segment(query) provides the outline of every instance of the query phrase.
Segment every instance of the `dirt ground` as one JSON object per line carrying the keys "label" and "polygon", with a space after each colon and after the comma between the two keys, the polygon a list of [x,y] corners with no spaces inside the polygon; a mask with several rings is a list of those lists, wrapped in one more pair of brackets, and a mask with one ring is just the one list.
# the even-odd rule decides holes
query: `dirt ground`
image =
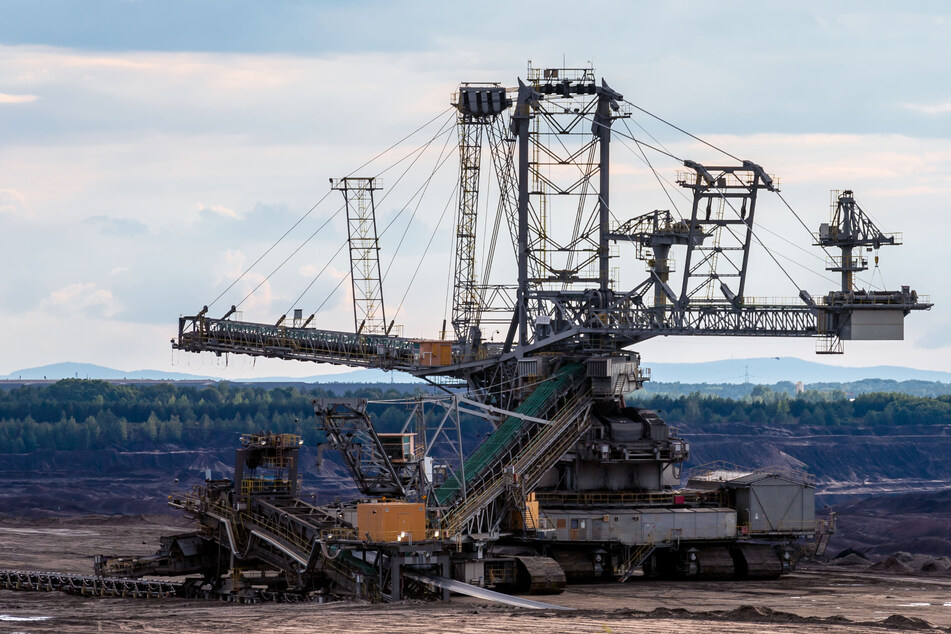
{"label": "dirt ground", "polygon": [[[951,576],[896,576],[811,566],[775,582],[664,582],[632,580],[626,584],[570,586],[564,594],[543,599],[576,611],[535,611],[492,605],[466,597],[454,597],[449,604],[411,602],[383,605],[344,603],[270,604],[238,605],[216,601],[96,599],[53,593],[0,591],[0,632],[303,632],[322,631],[355,632],[682,632],[690,629],[714,633],[805,632],[832,632],[951,631]],[[186,525],[168,516],[139,516],[25,520],[0,519],[0,568],[91,573],[93,555],[100,553],[148,553],[156,549],[159,535],[182,531]]]}

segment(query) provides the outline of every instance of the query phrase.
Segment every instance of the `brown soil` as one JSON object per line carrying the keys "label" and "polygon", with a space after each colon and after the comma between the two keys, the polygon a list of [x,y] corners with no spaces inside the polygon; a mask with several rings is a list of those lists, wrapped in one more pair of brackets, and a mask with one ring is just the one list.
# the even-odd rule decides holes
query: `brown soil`
{"label": "brown soil", "polygon": [[[777,581],[733,582],[659,582],[634,579],[625,584],[571,586],[564,594],[543,599],[560,605],[574,607],[576,611],[532,611],[493,605],[465,597],[456,597],[448,604],[409,601],[390,605],[331,603],[238,605],[214,601],[98,599],[62,594],[0,591],[0,632],[77,632],[100,631],[180,632],[235,631],[301,632],[322,631],[353,632],[680,632],[692,630],[713,633],[951,631],[951,579],[944,577],[883,574],[845,567],[808,567]],[[155,550],[159,535],[181,531],[184,523],[166,516],[139,516],[0,521],[0,567],[90,573],[94,553],[146,553]]]}

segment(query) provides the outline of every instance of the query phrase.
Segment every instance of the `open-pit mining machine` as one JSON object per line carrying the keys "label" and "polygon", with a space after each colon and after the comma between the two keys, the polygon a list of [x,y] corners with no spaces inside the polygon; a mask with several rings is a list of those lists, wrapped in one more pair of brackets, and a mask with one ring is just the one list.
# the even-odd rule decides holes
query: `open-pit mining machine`
{"label": "open-pit mining machine", "polygon": [[[385,313],[375,208],[382,182],[373,175],[331,180],[345,200],[355,331],[320,330],[298,310],[272,324],[243,322],[236,306],[217,319],[206,308],[181,320],[173,347],[181,351],[260,356],[405,372],[429,382],[443,392],[415,404],[440,413],[429,427],[408,422],[400,434],[379,434],[360,399],[322,400],[313,405],[328,446],[340,453],[364,499],[321,508],[303,502],[297,492],[297,437],[266,434],[244,437],[233,481],[216,481],[172,502],[199,520],[198,534],[169,542],[148,563],[205,574],[208,586],[236,594],[254,587],[306,590],[321,587],[387,600],[460,581],[476,586],[554,592],[570,580],[626,580],[633,575],[723,578],[774,577],[789,569],[797,540],[813,540],[827,532],[815,522],[813,481],[807,473],[778,469],[752,470],[716,464],[681,474],[690,446],[654,412],[624,402],[648,377],[633,346],[656,336],[816,337],[820,353],[841,353],[843,340],[902,340],[904,316],[932,305],[906,286],[891,291],[861,289],[856,274],[868,269],[868,252],[901,240],[879,230],[849,191],[833,193],[831,220],[810,236],[828,255],[828,270],[841,272],[841,287],[817,297],[796,286],[798,297],[785,301],[757,301],[747,289],[752,247],[758,244],[788,278],[794,280],[761,240],[753,222],[761,199],[771,195],[799,219],[777,190],[777,180],[756,163],[741,160],[690,134],[694,144],[725,158],[703,163],[679,158],[653,137],[648,142],[630,131],[633,113],[668,123],[623,97],[589,68],[530,68],[514,89],[499,83],[462,83],[452,100],[459,155],[451,323],[434,339],[404,337]],[[615,204],[611,194],[612,139],[633,152],[663,187],[665,179],[647,157],[653,151],[679,162],[676,186],[664,187],[673,208],[630,214],[629,203]],[[462,455],[459,416],[475,413],[492,421],[495,430],[468,455]],[[498,196],[493,216],[480,221],[479,189],[492,177]],[[641,261],[647,275],[635,285],[621,285],[621,271]],[[457,461],[447,461],[433,450],[438,440],[456,440]],[[492,266],[512,253],[514,262],[494,272],[516,283],[495,283]],[[507,227],[514,251],[494,248]],[[681,212],[670,190],[687,200]]]}

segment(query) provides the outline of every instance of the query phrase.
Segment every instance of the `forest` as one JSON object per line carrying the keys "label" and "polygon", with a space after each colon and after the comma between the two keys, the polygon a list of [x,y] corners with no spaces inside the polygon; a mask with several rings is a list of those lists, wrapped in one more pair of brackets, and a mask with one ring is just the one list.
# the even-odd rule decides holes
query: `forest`
{"label": "forest", "polygon": [[[224,382],[205,387],[181,386],[171,383],[139,385],[122,385],[96,380],[68,379],[49,385],[0,390],[0,453],[27,453],[37,450],[82,450],[107,448],[137,450],[171,447],[194,448],[235,446],[237,433],[268,431],[300,434],[309,447],[323,440],[313,413],[312,399],[336,396],[322,387],[265,387]],[[731,398],[694,393],[680,396],[642,392],[628,398],[629,404],[656,410],[672,424],[688,423],[695,429],[727,422],[743,422],[806,428],[892,428],[900,425],[951,425],[951,396],[925,397],[894,393],[867,393],[849,397],[842,391],[806,391],[798,395],[757,384],[745,397]],[[407,398],[422,388],[412,385],[362,387],[357,383],[345,395],[379,401]],[[408,416],[404,405],[375,402],[369,406],[375,423],[380,431],[398,431]],[[462,422],[464,444],[471,445],[489,430],[484,422],[466,416]]]}
{"label": "forest", "polygon": [[[323,440],[314,417],[313,400],[341,395],[318,387],[303,390],[293,387],[260,387],[224,382],[205,387],[180,386],[173,383],[122,385],[99,380],[66,379],[47,386],[27,386],[0,392],[0,453],[23,453],[40,449],[61,450],[81,450],[103,448],[138,450],[167,446],[190,448],[235,446],[237,434],[264,431],[299,434],[310,447]],[[372,403],[368,408],[382,431],[399,431],[407,415],[405,407]],[[344,395],[372,400],[407,399],[418,387],[373,388],[356,386]]]}

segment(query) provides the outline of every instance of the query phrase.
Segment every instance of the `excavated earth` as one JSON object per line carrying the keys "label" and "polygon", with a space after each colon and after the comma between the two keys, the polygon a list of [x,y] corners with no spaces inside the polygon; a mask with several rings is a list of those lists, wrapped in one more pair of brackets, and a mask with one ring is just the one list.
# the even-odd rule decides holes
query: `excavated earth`
{"label": "excavated earth", "polygon": [[[515,609],[455,595],[449,604],[412,601],[381,605],[348,602],[241,605],[217,601],[189,600],[96,599],[59,593],[0,591],[0,632],[182,632],[231,631],[306,632],[316,631],[369,632],[682,632],[687,629],[713,633],[951,631],[951,576],[940,562],[924,573],[919,569],[940,560],[897,554],[892,565],[887,557],[875,563],[856,554],[841,558],[834,564],[811,564],[777,581],[735,582],[662,582],[634,579],[625,584],[571,586],[564,594],[546,598],[551,603],[577,609],[570,611]],[[160,535],[182,530],[188,524],[172,516],[90,516],[36,519],[0,518],[0,568],[89,573],[96,553],[140,553],[153,551]]]}

